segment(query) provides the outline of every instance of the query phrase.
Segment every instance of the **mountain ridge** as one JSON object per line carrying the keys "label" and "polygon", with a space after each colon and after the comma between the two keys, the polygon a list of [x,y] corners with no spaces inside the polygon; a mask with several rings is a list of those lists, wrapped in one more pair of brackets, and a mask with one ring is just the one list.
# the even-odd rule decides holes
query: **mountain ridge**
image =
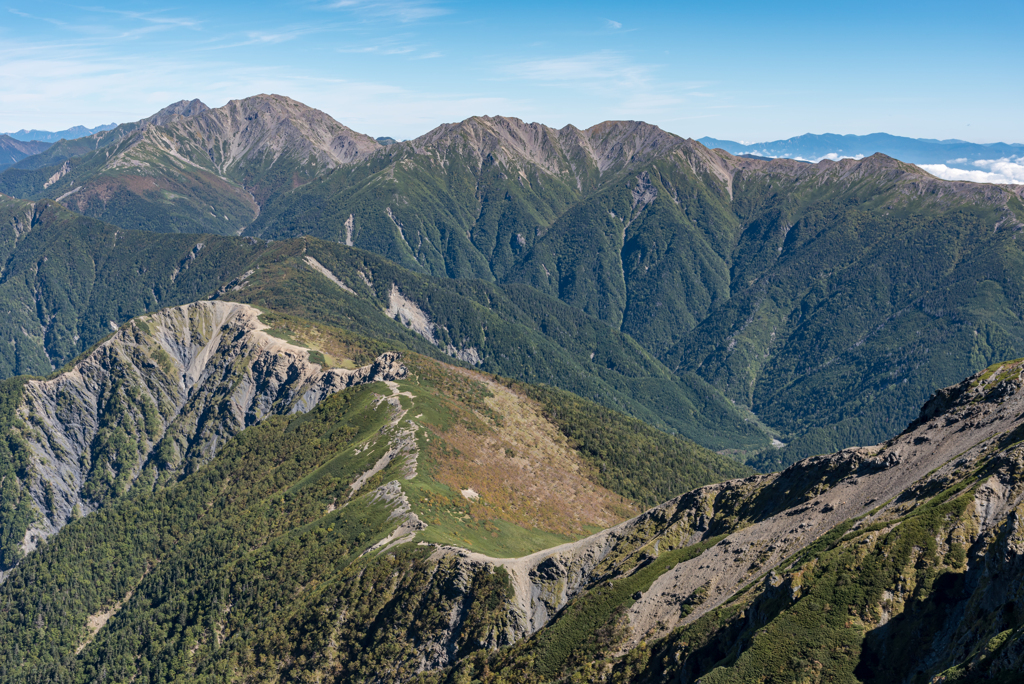
{"label": "mountain ridge", "polygon": [[355,370],[324,369],[308,360],[309,351],[266,334],[254,307],[226,302],[199,302],[161,311],[134,321],[65,373],[51,380],[30,380],[22,386],[23,403],[17,410],[20,419],[43,430],[41,440],[35,432],[25,436],[38,479],[30,490],[43,525],[27,530],[23,551],[30,552],[40,540],[55,533],[75,517],[89,513],[108,498],[125,495],[141,477],[150,486],[170,472],[187,472],[214,455],[219,444],[245,427],[277,413],[307,412],[324,397],[354,384],[399,378],[405,374],[394,356],[381,355],[374,363]]}
{"label": "mountain ridge", "polygon": [[[250,100],[254,113],[264,104],[278,113],[258,116],[250,128],[233,124],[241,148],[210,145],[225,116],[204,111],[166,127],[147,127],[148,141],[117,156],[117,178],[98,175],[91,198],[75,181],[94,172],[69,163],[38,174],[48,196],[111,222],[154,230],[238,232],[277,241],[307,235],[372,251],[406,268],[434,276],[528,287],[555,298],[629,336],[670,369],[700,377],[786,435],[789,456],[763,451],[758,466],[884,438],[911,417],[906,411],[936,388],[1002,357],[1018,355],[1014,319],[964,301],[989,297],[979,290],[998,286],[1012,311],[1014,284],[995,271],[968,266],[982,249],[998,252],[986,260],[1014,269],[1013,229],[1024,221],[1024,186],[944,181],[886,155],[810,164],[789,160],[756,160],[715,151],[642,122],[606,122],[583,130],[568,125],[559,130],[509,117],[475,117],[440,127],[416,139],[386,146],[342,132],[347,156],[324,152],[323,163],[303,165],[296,159],[317,145],[330,147],[328,128],[262,123],[304,118],[291,112],[292,100],[268,97]],[[911,314],[926,316],[938,352],[928,352],[911,341]],[[920,253],[947,270],[909,279],[902,265]],[[889,408],[863,417],[840,397],[875,396]],[[877,330],[862,312],[869,299],[886,309],[890,327]],[[881,236],[859,241],[858,234],[887,235],[907,251],[899,264],[881,248]],[[821,321],[843,317],[857,321],[849,335],[819,328]],[[912,368],[906,387],[882,389],[905,362]],[[856,283],[856,298],[840,308],[839,282]],[[931,318],[929,302],[938,297],[950,314]],[[289,140],[299,140],[296,156],[278,152]],[[959,294],[949,290],[951,279],[967,283]],[[976,344],[974,331],[991,330]],[[858,346],[875,344],[873,356]],[[820,358],[811,370],[803,360]],[[15,177],[0,173],[0,185]]]}
{"label": "mountain ridge", "polygon": [[74,141],[61,143],[15,166],[2,190],[24,197],[36,195],[62,201],[72,210],[119,224],[131,216],[127,226],[167,232],[238,233],[259,214],[261,204],[269,197],[307,182],[324,170],[363,156],[381,147],[377,142],[346,127],[320,112],[282,96],[258,95],[211,109],[198,100],[177,102],[140,121]]}
{"label": "mountain ridge", "polygon": [[46,150],[51,144],[47,142],[33,141],[23,141],[13,138],[5,133],[0,136],[0,170],[8,168],[25,158],[36,155]]}
{"label": "mountain ridge", "polygon": [[70,128],[57,131],[47,131],[35,129],[24,129],[0,135],[7,135],[17,140],[26,142],[33,141],[55,143],[62,139],[68,140],[91,135],[117,127],[116,123],[104,124],[91,128],[81,125],[77,125]]}

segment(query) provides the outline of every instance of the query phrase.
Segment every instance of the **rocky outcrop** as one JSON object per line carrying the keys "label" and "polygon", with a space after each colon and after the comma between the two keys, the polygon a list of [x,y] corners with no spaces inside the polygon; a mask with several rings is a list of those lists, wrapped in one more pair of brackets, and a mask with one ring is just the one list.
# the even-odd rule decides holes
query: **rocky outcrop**
{"label": "rocky outcrop", "polygon": [[211,457],[220,445],[244,428],[272,415],[307,412],[326,396],[352,385],[404,377],[406,371],[394,353],[383,354],[371,365],[353,370],[325,369],[309,360],[309,351],[268,334],[253,307],[230,302],[204,301],[169,309],[131,321],[69,371],[51,380],[27,382],[18,415],[26,423],[36,476],[30,488],[41,520],[26,536],[26,550],[31,550],[39,538],[54,533],[77,515],[86,514],[137,485],[154,486],[178,474],[187,473]]}

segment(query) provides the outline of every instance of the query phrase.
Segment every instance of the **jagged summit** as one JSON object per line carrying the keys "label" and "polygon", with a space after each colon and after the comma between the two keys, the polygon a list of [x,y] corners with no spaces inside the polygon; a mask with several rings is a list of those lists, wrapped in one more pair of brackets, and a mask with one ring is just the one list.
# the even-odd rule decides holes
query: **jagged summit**
{"label": "jagged summit", "polygon": [[185,118],[189,118],[211,109],[197,98],[190,101],[184,100],[173,103],[162,109],[155,114],[142,120],[143,123],[155,126],[163,126]]}
{"label": "jagged summit", "polygon": [[[273,155],[273,161],[286,154],[302,162],[311,154],[321,163],[331,167],[361,159],[382,146],[370,136],[358,133],[338,122],[325,113],[284,96],[261,94],[238,100],[232,100],[220,108],[206,109],[190,120],[180,122],[179,129],[200,134],[223,172],[234,163],[259,156]],[[222,146],[221,154],[217,155],[216,146]]]}
{"label": "jagged summit", "polygon": [[558,130],[536,122],[528,123],[516,117],[494,116],[475,116],[456,123],[444,124],[410,142],[413,149],[423,152],[429,149],[445,149],[452,145],[465,144],[482,159],[488,157],[500,162],[523,160],[553,174],[565,172],[580,174],[583,167],[594,167],[601,173],[633,163],[645,162],[669,154],[674,148],[703,149],[700,145],[641,121],[606,121],[582,130],[570,124]]}
{"label": "jagged summit", "polygon": [[143,120],[75,141],[65,141],[22,164],[40,171],[29,176],[28,191],[22,175],[15,179],[24,196],[38,194],[65,202],[71,209],[125,226],[164,232],[238,233],[256,218],[267,201],[337,167],[364,159],[382,147],[378,142],[343,125],[322,112],[280,95],[260,94],[211,109],[198,100],[176,102]]}

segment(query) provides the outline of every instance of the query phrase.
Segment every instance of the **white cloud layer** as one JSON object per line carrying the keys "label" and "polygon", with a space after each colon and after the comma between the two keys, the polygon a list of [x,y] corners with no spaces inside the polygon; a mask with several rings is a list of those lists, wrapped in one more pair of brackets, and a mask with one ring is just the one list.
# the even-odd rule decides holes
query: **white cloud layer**
{"label": "white cloud layer", "polygon": [[859,160],[864,158],[864,154],[849,155],[833,152],[814,158],[808,159],[801,156],[792,156],[788,153],[780,156],[766,151],[753,150],[750,154],[774,159],[777,158],[792,159],[797,161],[801,161],[815,163],[825,160],[838,161],[842,159],[850,159]]}
{"label": "white cloud layer", "polygon": [[983,183],[1012,184],[1024,184],[1024,157],[1013,157],[991,160],[979,160],[972,163],[978,169],[967,169],[955,168],[942,164],[924,164],[918,165],[924,170],[940,178],[948,180],[959,180]]}

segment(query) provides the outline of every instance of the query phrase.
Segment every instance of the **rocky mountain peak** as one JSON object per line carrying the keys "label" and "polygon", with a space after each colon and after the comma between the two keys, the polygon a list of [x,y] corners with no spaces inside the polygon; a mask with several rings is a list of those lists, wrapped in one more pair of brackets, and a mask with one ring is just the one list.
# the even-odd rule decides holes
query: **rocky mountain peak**
{"label": "rocky mountain peak", "polygon": [[593,126],[582,132],[594,154],[595,162],[602,172],[617,165],[640,161],[646,161],[666,153],[683,142],[683,139],[654,125],[639,121],[606,121]]}
{"label": "rocky mountain peak", "polygon": [[499,116],[475,116],[460,122],[442,125],[410,142],[413,149],[421,152],[431,149],[445,150],[450,147],[463,147],[477,157],[480,163],[489,157],[498,162],[516,162],[525,161],[538,166],[550,173],[556,173],[560,170],[557,131],[540,123],[527,123],[519,118]]}
{"label": "rocky mountain peak", "polygon": [[190,118],[209,110],[210,108],[198,99],[190,100],[183,100],[173,103],[162,109],[155,114],[142,120],[142,122],[154,126],[164,126],[184,118]]}
{"label": "rocky mountain peak", "polygon": [[363,158],[382,147],[378,142],[369,136],[358,133],[338,122],[325,113],[284,96],[262,94],[251,97],[230,101],[222,107],[208,110],[191,120],[181,123],[181,128],[201,135],[211,149],[219,145],[224,151],[220,166],[225,169],[235,162],[272,153],[275,159],[286,153],[303,162],[311,154],[321,163],[329,167],[347,163]]}

